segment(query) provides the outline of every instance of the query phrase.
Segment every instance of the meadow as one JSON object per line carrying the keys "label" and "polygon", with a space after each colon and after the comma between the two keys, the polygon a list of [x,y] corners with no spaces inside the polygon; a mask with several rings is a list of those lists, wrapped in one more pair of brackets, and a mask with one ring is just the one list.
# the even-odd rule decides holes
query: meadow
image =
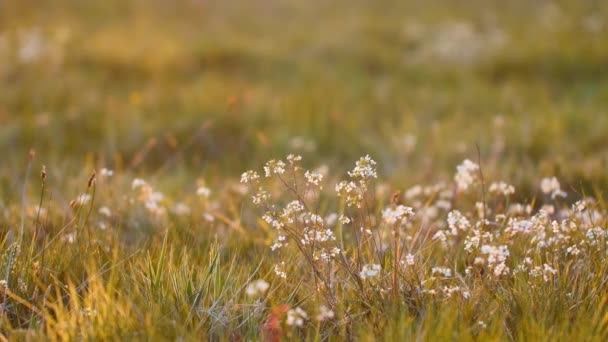
{"label": "meadow", "polygon": [[608,205],[605,201],[608,185],[608,6],[600,1],[344,1],[261,0],[245,1],[70,1],[0,0],[0,339],[20,341],[52,340],[309,341],[423,341],[466,340],[603,341],[608,337]]}

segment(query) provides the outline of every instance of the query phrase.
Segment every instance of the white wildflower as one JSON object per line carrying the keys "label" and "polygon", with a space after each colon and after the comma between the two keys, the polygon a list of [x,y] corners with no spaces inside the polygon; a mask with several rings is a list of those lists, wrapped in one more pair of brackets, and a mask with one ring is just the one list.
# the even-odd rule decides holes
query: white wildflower
{"label": "white wildflower", "polygon": [[263,295],[268,289],[269,287],[269,283],[268,283],[262,279],[259,279],[254,281],[249,284],[248,285],[246,289],[246,294],[251,297],[255,297]]}
{"label": "white wildflower", "polygon": [[352,220],[348,217],[344,215],[342,215],[339,217],[339,221],[342,225],[346,225],[350,223],[351,221]]}
{"label": "white wildflower", "polygon": [[433,267],[431,271],[432,276],[433,275],[438,274],[444,275],[443,276],[448,278],[452,276],[452,271],[450,268],[444,267]]}
{"label": "white wildflower", "polygon": [[394,208],[387,208],[383,211],[382,215],[384,222],[390,225],[403,222],[408,218],[414,215],[414,212],[412,208],[401,205],[399,205]]}
{"label": "white wildflower", "polygon": [[304,323],[308,318],[308,316],[306,312],[299,307],[296,308],[288,311],[287,313],[287,317],[286,324],[290,326],[303,327]]}
{"label": "white wildflower", "polygon": [[415,262],[415,258],[414,255],[410,254],[409,253],[406,257],[406,264],[409,266],[414,266]]}
{"label": "white wildflower", "polygon": [[320,183],[323,179],[323,174],[318,173],[309,171],[307,170],[304,175],[307,181],[307,184],[317,186],[319,186]]}
{"label": "white wildflower", "polygon": [[100,176],[108,178],[113,176],[114,175],[114,171],[106,168],[102,168],[100,171]]}
{"label": "white wildflower", "polygon": [[540,188],[541,186],[541,191],[545,194],[550,194],[551,198],[554,199],[557,197],[565,197],[568,195],[563,191],[561,190],[561,186],[557,178],[553,177],[551,178],[543,178],[541,181]]}
{"label": "white wildflower", "polygon": [[204,186],[201,186],[197,188],[196,193],[198,196],[205,197],[209,197],[211,193],[211,190],[208,188]]}
{"label": "white wildflower", "polygon": [[112,216],[112,212],[111,209],[105,206],[104,206],[100,208],[99,211],[100,214],[107,217],[111,217]]}
{"label": "white wildflower", "polygon": [[316,317],[317,320],[319,321],[323,321],[334,318],[335,315],[333,311],[325,306],[326,305],[320,305],[319,307],[319,311]]}
{"label": "white wildflower", "polygon": [[269,177],[273,175],[279,175],[284,174],[286,165],[282,160],[278,160],[278,161],[273,159],[273,160],[268,161],[264,167],[265,177]]}
{"label": "white wildflower", "polygon": [[208,222],[213,222],[215,221],[215,217],[211,214],[209,213],[205,213],[202,215],[204,220]]}
{"label": "white wildflower", "polygon": [[275,274],[281,278],[286,279],[287,275],[283,268],[285,264],[285,262],[281,262],[281,264],[277,264],[274,266],[274,270]]}
{"label": "white wildflower", "polygon": [[489,192],[492,193],[499,195],[507,196],[511,195],[515,193],[515,189],[513,185],[508,184],[504,182],[496,182],[491,184],[489,188]]}
{"label": "white wildflower", "polygon": [[241,175],[240,183],[249,183],[258,180],[260,177],[257,172],[253,171],[254,170],[250,170],[245,172]]}
{"label": "white wildflower", "polygon": [[137,178],[133,180],[131,186],[133,190],[137,189],[146,185],[147,184],[144,180],[140,178]]}
{"label": "white wildflower", "polygon": [[463,163],[457,166],[457,172],[454,178],[457,184],[459,190],[465,191],[476,181],[477,177],[477,172],[480,166],[469,160],[467,158]]}
{"label": "white wildflower", "polygon": [[364,280],[368,278],[377,276],[379,274],[381,270],[381,266],[378,264],[366,264],[365,266],[364,264],[362,271],[359,273],[361,278]]}

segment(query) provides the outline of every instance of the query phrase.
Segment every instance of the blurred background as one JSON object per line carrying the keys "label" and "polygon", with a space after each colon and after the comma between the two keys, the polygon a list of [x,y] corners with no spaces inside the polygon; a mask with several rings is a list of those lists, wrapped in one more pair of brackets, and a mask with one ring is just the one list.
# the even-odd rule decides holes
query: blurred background
{"label": "blurred background", "polygon": [[509,180],[525,190],[535,188],[540,177],[556,175],[568,185],[563,188],[605,189],[608,183],[608,1],[454,1],[350,0],[346,1],[260,0],[234,1],[139,0],[67,1],[0,0],[0,195],[16,197],[30,147],[36,149],[38,162],[45,163],[60,184],[85,177],[92,168],[109,167],[121,172],[154,177],[185,187],[193,177],[238,177],[242,171],[291,152],[302,154],[310,164],[325,164],[343,171],[361,155],[370,154],[381,164],[382,177],[402,186],[451,178],[456,164],[465,158],[477,159],[476,143],[481,151],[482,163],[491,177]]}

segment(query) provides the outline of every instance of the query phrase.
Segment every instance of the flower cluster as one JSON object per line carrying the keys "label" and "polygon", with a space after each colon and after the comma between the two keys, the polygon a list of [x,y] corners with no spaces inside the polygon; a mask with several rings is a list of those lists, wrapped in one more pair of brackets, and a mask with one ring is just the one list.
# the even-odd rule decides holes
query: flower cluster
{"label": "flower cluster", "polygon": [[[567,196],[554,177],[541,181],[541,189],[552,202],[534,203],[512,203],[515,187],[503,181],[492,182],[488,189],[489,199],[457,195],[477,183],[481,177],[479,165],[467,160],[458,166],[453,183],[443,182],[428,185],[414,184],[401,197],[397,191],[390,199],[390,205],[384,207],[377,199],[386,195],[386,189],[380,190],[382,184],[372,188],[377,177],[376,162],[368,156],[359,159],[347,179],[337,182],[335,190],[340,201],[332,206],[329,195],[320,191],[324,175],[301,168],[301,157],[288,156],[285,163],[274,159],[264,165],[264,173],[267,177],[262,181],[255,171],[247,171],[240,179],[251,187],[253,204],[265,210],[260,216],[273,236],[270,246],[279,260],[274,266],[276,277],[287,279],[285,255],[294,252],[302,256],[299,263],[290,264],[289,270],[308,270],[312,288],[322,293],[327,301],[318,310],[317,320],[322,321],[336,317],[336,289],[353,288],[359,300],[368,300],[371,293],[409,296],[413,294],[434,300],[473,300],[480,287],[485,283],[500,284],[521,276],[532,287],[560,276],[566,263],[577,270],[587,267],[586,258],[592,253],[603,253],[607,250],[608,232],[604,227],[606,214],[598,209],[597,200],[585,198],[568,207],[560,207],[555,198]],[[303,310],[297,308],[289,311],[287,319],[289,325],[302,326],[309,317]],[[257,293],[256,285],[250,284],[248,292]],[[285,189],[284,193],[277,192],[275,184]],[[274,179],[274,184],[261,184]]]}
{"label": "flower cluster", "polygon": [[467,159],[463,163],[457,166],[457,172],[454,178],[456,182],[458,189],[462,191],[466,191],[472,184],[474,184],[477,179],[477,174],[479,170],[479,165]]}

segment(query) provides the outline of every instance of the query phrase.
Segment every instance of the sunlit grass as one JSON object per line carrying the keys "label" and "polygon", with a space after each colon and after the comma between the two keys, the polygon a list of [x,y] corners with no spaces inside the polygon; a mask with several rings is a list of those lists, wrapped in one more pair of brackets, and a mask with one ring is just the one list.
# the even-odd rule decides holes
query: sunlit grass
{"label": "sunlit grass", "polygon": [[[0,1],[0,161],[0,331],[7,339],[96,340],[346,340],[603,340],[607,337],[606,232],[607,99],[608,7],[599,2],[469,2],[335,1],[142,2],[137,1],[59,2]],[[373,175],[348,177],[353,161],[368,153],[375,162]],[[285,221],[284,210],[307,214],[309,223]],[[252,182],[239,183],[242,172],[251,168],[261,176]],[[286,155],[302,155],[301,170],[291,170]],[[477,231],[486,234],[477,247],[465,248]],[[531,233],[511,232],[532,222],[539,223]],[[454,179],[455,168],[467,158],[471,161]],[[464,228],[450,229],[447,222],[457,220]],[[498,184],[502,180],[514,186],[515,193]],[[266,179],[264,164],[273,170]],[[586,209],[574,204],[585,199]]]}

